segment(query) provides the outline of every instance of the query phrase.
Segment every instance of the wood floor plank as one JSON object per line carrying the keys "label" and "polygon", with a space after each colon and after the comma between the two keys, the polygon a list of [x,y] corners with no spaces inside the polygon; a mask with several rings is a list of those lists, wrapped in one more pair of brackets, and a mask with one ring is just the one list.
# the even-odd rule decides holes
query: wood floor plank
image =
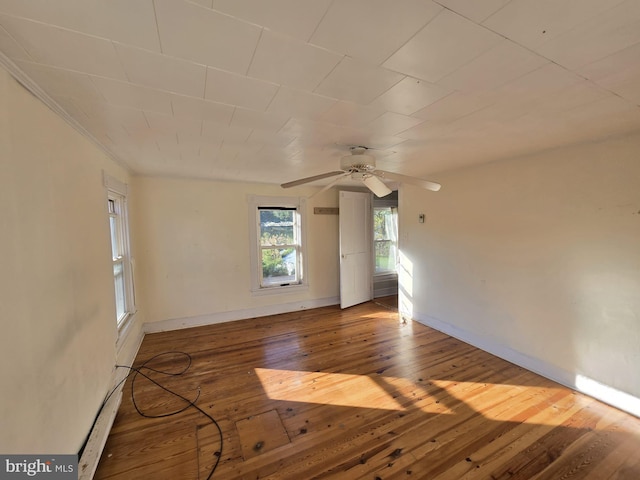
{"label": "wood floor plank", "polygon": [[[213,479],[255,479],[288,480],[321,479],[427,479],[431,480],[530,479],[640,479],[640,420],[416,322],[403,323],[392,308],[395,297],[341,310],[335,306],[162,333],[147,335],[134,363],[149,378],[179,395],[174,395],[141,376],[127,380],[125,395],[94,478],[99,479],[206,479],[214,465],[218,463]],[[133,402],[131,384],[138,409],[149,415],[178,414],[159,418],[140,417]],[[206,415],[212,416],[222,428],[222,450],[218,430]],[[192,400],[202,411],[188,405]]]}

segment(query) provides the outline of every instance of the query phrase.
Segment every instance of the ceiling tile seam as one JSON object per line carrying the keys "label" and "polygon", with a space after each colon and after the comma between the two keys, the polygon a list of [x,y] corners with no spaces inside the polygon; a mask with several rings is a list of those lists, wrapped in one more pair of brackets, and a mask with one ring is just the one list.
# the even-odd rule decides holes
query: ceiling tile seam
{"label": "ceiling tile seam", "polygon": [[[72,32],[84,36],[109,42],[114,50],[127,81],[133,85],[141,86],[178,95],[185,95],[178,92],[173,92],[169,90],[160,89],[146,85],[133,83],[130,78],[116,47],[119,45],[148,53],[152,55],[160,55],[167,58],[189,63],[207,68],[212,68],[229,74],[238,75],[238,73],[229,71],[186,59],[182,57],[169,55],[130,44],[113,40],[109,38],[92,35],[52,24],[10,15],[6,15],[11,17],[16,18],[62,30]],[[56,65],[35,60],[33,62],[40,65],[44,65],[48,67],[89,75],[93,75],[84,71],[61,68]],[[21,43],[17,42],[19,46],[27,52],[32,59],[35,58]],[[94,76],[114,80],[123,81],[119,78],[115,77],[105,77],[101,75]],[[245,76],[269,83],[274,83],[246,75]],[[258,44],[257,42],[253,54],[254,56]],[[154,14],[155,12],[155,2],[154,4]]]}
{"label": "ceiling tile seam", "polygon": [[263,112],[267,112],[270,110],[269,109],[282,88],[282,85],[278,85],[278,87],[275,91],[273,95],[267,104]]}
{"label": "ceiling tile seam", "polygon": [[[378,95],[365,105],[366,106],[374,108],[371,104],[388,92],[393,88],[408,78],[416,78],[400,72],[393,72],[398,74],[404,76],[396,82]],[[384,67],[379,67],[386,70],[393,71]],[[383,113],[390,112],[390,110],[386,109]],[[431,83],[421,79],[420,80],[430,84]],[[391,113],[397,113],[396,111]]]}
{"label": "ceiling tile seam", "polygon": [[[626,3],[626,0],[620,0],[617,4],[608,8],[602,12],[601,12],[583,20],[569,29],[560,33],[557,35],[546,39],[541,43],[536,45],[535,47],[529,48],[519,44],[519,43],[514,40],[513,41],[522,47],[527,49],[545,58],[542,54],[538,53],[534,48],[540,48],[545,45],[549,42],[557,40],[564,36],[568,35],[573,32],[577,29],[582,27],[586,24],[617,8],[618,8],[624,3]],[[596,61],[606,57],[606,55],[596,60]],[[490,19],[488,18],[484,20],[483,19],[483,23]],[[582,65],[578,69],[583,67],[586,65]],[[507,6],[507,3],[503,8]],[[511,3],[512,0],[508,3]]]}
{"label": "ceiling tile seam", "polygon": [[[234,118],[238,107],[236,106],[234,106],[228,122],[227,125],[227,127],[231,127]],[[204,125],[204,122],[203,123]]]}
{"label": "ceiling tile seam", "polygon": [[[374,118],[367,122],[360,124],[355,127],[357,129],[363,128],[379,119],[387,113],[390,112],[389,110],[381,109],[381,113]],[[340,125],[332,123],[333,122],[328,121],[327,123],[338,126],[340,126]],[[374,108],[369,104],[365,106],[369,107]],[[375,98],[372,102],[376,100]],[[392,112],[390,113],[394,113],[396,112]]]}
{"label": "ceiling tile seam", "polygon": [[[38,65],[42,65],[59,70],[61,70],[85,75],[92,79],[91,77],[103,79],[129,86],[141,88],[169,95],[204,101],[204,102],[229,107],[236,107],[236,105],[194,96],[159,88],[144,84],[107,77],[95,74],[51,66],[46,64],[38,63]],[[99,88],[92,82],[97,91],[105,98],[104,103],[116,105],[106,99]],[[174,114],[172,99],[168,99],[172,110],[172,114]],[[264,111],[247,108],[246,109],[262,113]],[[131,108],[139,110],[139,108],[131,107],[127,108]],[[242,75],[236,73],[232,74],[242,76]],[[215,68],[213,67],[205,67],[208,68]],[[278,84],[272,84],[278,86]]]}
{"label": "ceiling tile seam", "polygon": [[[325,19],[328,13],[333,6],[335,2],[335,0],[331,0],[326,9],[313,30],[309,36],[306,40],[306,44],[307,43],[311,45],[318,46],[311,42],[311,40],[316,33],[319,27]],[[337,53],[339,52],[335,52],[333,53]]]}
{"label": "ceiling tile seam", "polygon": [[[444,87],[451,88],[446,85],[441,83],[439,83],[447,77],[451,76],[475,61],[482,56],[487,53],[498,47],[504,40],[509,41],[515,44],[518,43],[510,39],[487,28],[485,29],[493,33],[494,33],[502,38],[502,40],[489,48],[483,51],[474,57],[465,62],[457,67],[436,79],[433,83],[439,86]],[[537,56],[545,58],[535,52],[530,52]],[[484,28],[486,28],[481,25],[475,24]]]}
{"label": "ceiling tile seam", "polygon": [[[242,77],[248,79],[253,80],[274,86],[278,87],[283,86],[282,84],[261,78],[227,70],[214,66],[201,64],[194,62],[189,62],[199,66],[204,66],[207,70],[209,69],[224,73],[233,76]],[[176,58],[185,61],[182,57],[168,57],[171,58]],[[196,96],[191,98],[197,98]],[[288,88],[293,88],[292,86]],[[180,95],[185,95],[184,93]],[[220,101],[216,103],[221,103]],[[242,108],[247,108],[246,106]],[[181,94],[175,93],[179,95]]]}
{"label": "ceiling tile seam", "polygon": [[63,97],[68,98],[79,112],[84,116],[87,121],[90,121],[91,119],[90,115],[87,112],[82,106],[75,102],[76,99],[67,96],[63,96]]}
{"label": "ceiling tile seam", "polygon": [[[640,107],[640,105],[624,97],[616,92],[609,89],[600,85],[595,82],[586,80],[591,84],[597,89],[607,93],[618,98],[626,103],[636,107]],[[572,107],[564,111],[570,112],[579,108],[604,100],[604,98],[596,98],[586,103]]]}
{"label": "ceiling tile seam", "polygon": [[[590,80],[584,76],[566,66],[561,64],[530,48],[490,28],[483,25],[476,24],[499,36],[504,40],[508,41],[516,45],[530,53],[548,62],[534,69],[524,73],[498,86],[488,89],[488,91],[493,91],[503,87],[550,64],[553,64],[570,73],[572,73],[586,80]],[[445,78],[454,74],[471,63],[479,58],[479,57],[497,47],[500,44],[497,44],[461,65],[457,68],[436,80],[435,84],[441,87],[446,87],[448,86],[438,83]],[[457,91],[463,93],[461,90],[455,89]]]}
{"label": "ceiling tile seam", "polygon": [[[633,101],[624,97],[620,94],[615,91],[600,84],[597,81],[589,79],[589,78],[577,72],[573,71],[573,73],[580,77],[585,81],[595,87],[596,89],[604,91],[612,95],[617,97],[626,102],[632,105],[640,106]],[[591,101],[586,104],[592,103]],[[567,110],[571,111],[572,109]],[[573,107],[576,108],[578,107]]]}
{"label": "ceiling tile seam", "polygon": [[[621,53],[635,50],[636,48],[640,47],[640,41],[636,42],[623,48],[615,52],[597,60],[591,61],[578,68],[581,70],[601,61],[605,58],[615,55],[621,54]],[[600,79],[606,78],[605,76]],[[584,77],[587,78],[589,77]]]}
{"label": "ceiling tile seam", "polygon": [[[458,16],[508,41],[526,50],[532,54],[552,62],[552,60],[508,37],[503,34],[492,29],[482,23],[478,23],[471,19],[434,0],[432,0],[444,9],[434,17],[411,38],[413,38],[446,10],[453,14]],[[452,75],[461,69],[465,67],[486,53],[497,47],[499,43],[486,50],[449,72],[439,78],[433,82],[417,77],[411,76],[411,78],[416,78],[430,84],[442,87],[448,87],[440,83],[439,82],[445,78]],[[412,39],[410,39],[398,49],[394,54],[408,43]],[[512,0],[498,10],[498,11],[507,6]],[[384,64],[393,54],[382,63]],[[460,90],[454,89],[453,93]],[[396,72],[403,74],[402,72]],[[396,71],[391,69],[389,70]]]}
{"label": "ceiling tile seam", "polygon": [[[479,25],[482,25],[492,17],[497,14],[504,9],[515,0],[510,0],[496,10],[488,15],[484,18],[478,22],[475,21],[469,18],[458,12],[455,12],[462,16]],[[431,0],[441,5],[445,8],[450,9],[446,6],[441,4],[442,3],[439,2],[443,0]]]}
{"label": "ceiling tile seam", "polygon": [[[10,15],[6,15],[8,16],[25,20],[30,22],[37,23],[54,28],[71,32],[81,35],[109,42],[114,49],[120,65],[127,79],[128,83],[178,95],[185,95],[180,93],[132,82],[118,52],[117,46],[121,46],[148,53],[152,55],[159,55],[167,58],[213,69],[226,73],[234,75],[243,75],[231,71],[187,59],[183,57],[165,54],[162,50],[161,37],[158,30],[161,52],[151,50],[138,46],[104,37],[97,36],[60,26],[16,16]],[[259,44],[262,38],[262,34],[265,28],[257,24],[251,22],[247,22],[235,17],[213,9],[213,10],[226,16],[261,28],[260,36],[257,41],[245,74],[245,77],[280,86],[281,84],[262,79],[257,77],[249,76],[248,72],[252,64]],[[93,74],[83,71],[61,68],[55,65],[34,60],[34,63],[62,70],[85,74],[108,79],[122,81],[120,78]],[[312,46],[339,55],[343,55],[343,58],[334,67],[329,74],[344,60],[344,55],[314,44],[308,43]],[[24,46],[18,42],[21,48],[26,50]],[[30,52],[26,51],[32,59],[33,57]],[[153,2],[155,16],[155,0]],[[187,95],[192,98],[199,98]],[[324,81],[324,77],[323,79],[318,85]],[[310,91],[315,93],[315,89]],[[156,26],[158,27],[156,17]],[[202,98],[206,98],[203,94]]]}
{"label": "ceiling tile seam", "polygon": [[184,57],[167,54],[167,53],[150,50],[146,48],[131,44],[122,42],[117,40],[113,40],[109,39],[109,41],[116,47],[120,46],[126,49],[130,49],[139,51],[143,52],[152,56],[156,56],[168,59],[191,64],[201,67],[205,67],[214,68],[228,73],[232,73],[236,75],[241,75],[241,74],[227,70],[224,70],[220,68],[213,67],[207,64],[191,60]]}
{"label": "ceiling tile seam", "polygon": [[241,23],[264,30],[266,26],[251,21],[245,18],[236,16],[223,11],[217,9],[213,6],[210,8],[197,3],[191,2],[186,2],[197,7],[205,9],[210,10],[220,15],[234,20]]}
{"label": "ceiling tile seam", "polygon": [[128,83],[131,83],[131,79],[122,59],[118,51],[118,49],[112,40],[109,40],[110,43],[113,49],[117,59],[124,74],[126,78]]}
{"label": "ceiling tile seam", "polygon": [[[295,142],[298,138],[297,136],[292,136],[291,140],[289,141],[285,144],[280,147],[280,148],[284,149],[288,147]],[[288,158],[288,156],[284,157],[287,158]]]}
{"label": "ceiling tile seam", "polygon": [[[105,37],[84,32],[56,24],[44,22],[42,21],[11,14],[0,12],[0,17],[4,16],[17,19],[31,23],[36,24],[54,29],[72,33],[94,39],[110,42],[112,42],[112,39],[108,37]],[[122,43],[131,47],[135,46],[133,45],[126,44]],[[136,48],[140,48],[142,47],[134,47]],[[155,52],[156,54],[159,52]]]}
{"label": "ceiling tile seam", "polygon": [[31,59],[31,61],[36,62],[38,62],[33,57],[29,51],[7,30],[0,23],[0,28],[10,39],[14,41],[17,46],[25,53],[27,57]]}
{"label": "ceiling tile seam", "polygon": [[254,48],[251,57],[244,74],[247,77],[249,77],[249,71],[250,71],[255,58],[256,53],[260,44],[261,43],[264,31],[264,27],[261,27],[259,36],[254,46]]}
{"label": "ceiling tile seam", "polygon": [[14,79],[28,91],[32,94],[79,133],[100,148],[105,154],[128,172],[132,172],[132,170],[120,157],[113,152],[70,115],[50,96],[12,61],[0,50],[0,65],[7,69]]}
{"label": "ceiling tile seam", "polygon": [[[440,126],[449,126],[453,125],[457,122],[469,116],[494,106],[496,102],[489,103],[491,104],[481,106],[481,107],[466,113],[464,115],[458,116],[450,120],[440,124]],[[401,138],[405,138],[405,140],[412,140],[412,137],[403,137],[400,135],[415,127],[411,127],[395,135]],[[424,126],[434,121],[432,120],[425,120],[422,124],[418,124]],[[454,91],[452,94],[460,92]],[[439,102],[435,102],[431,105],[433,105]],[[443,99],[437,101],[444,100],[445,96]]]}
{"label": "ceiling tile seam", "polygon": [[[205,75],[203,87],[202,99],[206,100],[206,96],[208,77],[208,73],[209,69],[208,66],[205,66]],[[172,113],[173,111],[173,103],[172,105]]]}
{"label": "ceiling tile seam", "polygon": [[[279,127],[276,131],[276,134],[280,134],[285,128],[289,123],[289,121],[295,118],[296,117],[290,116],[284,123],[284,124]],[[296,138],[298,138],[297,136]]]}
{"label": "ceiling tile seam", "polygon": [[156,28],[156,32],[158,37],[158,44],[160,48],[160,53],[164,53],[164,51],[162,43],[162,37],[161,37],[159,25],[157,15],[157,11],[156,7],[155,0],[152,0],[152,4],[154,15],[154,19]]}
{"label": "ceiling tile seam", "polygon": [[[489,92],[498,90],[507,85],[553,63],[559,67],[567,71],[571,71],[547,58],[535,52],[527,50],[534,55],[539,58],[547,62],[528,71],[522,73],[511,79],[505,81],[487,89],[480,89],[483,91],[489,91]],[[465,67],[483,55],[498,47],[498,44],[462,65],[439,79],[435,85],[444,88],[451,88],[446,83],[445,79],[452,76]],[[467,93],[472,90],[464,89],[453,89],[456,91],[463,93]],[[519,46],[520,45],[507,38],[503,39]]]}
{"label": "ceiling tile seam", "polygon": [[[419,28],[401,45],[396,49],[382,61],[378,65],[383,68],[403,75],[408,75],[404,72],[399,72],[384,66],[385,63],[399,51],[404,47],[429,25],[444,12],[445,8],[443,7],[441,11],[439,12],[426,22],[423,26]],[[442,7],[442,5],[438,4],[439,5]]]}
{"label": "ceiling tile seam", "polygon": [[213,9],[213,0],[208,0],[210,4],[210,6],[206,6],[201,4],[201,3],[193,1],[194,0],[184,0],[185,2],[194,6],[197,6],[209,9]]}
{"label": "ceiling tile seam", "polygon": [[[620,98],[625,101],[634,104],[630,100],[626,99],[610,89],[598,84],[598,83],[577,71],[569,68],[555,61],[535,52],[531,51],[531,52],[548,61],[548,63],[521,75],[507,82],[496,88],[501,88],[524,77],[525,76],[530,74],[551,64],[552,64],[565,71],[578,77],[596,88],[607,92]],[[492,89],[488,91],[494,90]]]}
{"label": "ceiling tile seam", "polygon": [[[330,50],[324,49],[329,52],[334,53],[341,56],[340,60],[334,65],[326,75],[321,78],[313,88],[309,89],[309,91],[315,94],[319,94],[316,91],[322,84],[338,67],[348,56],[344,54],[337,53]],[[315,48],[318,45],[308,43]],[[323,47],[318,47],[321,48]]]}
{"label": "ceiling tile seam", "polygon": [[[544,41],[544,42],[534,48],[524,45],[514,39],[492,29],[484,24],[489,18],[497,13],[511,3],[512,0],[510,2],[504,5],[501,9],[497,11],[478,25],[507,40],[527,51],[532,54],[537,56],[567,71],[575,74],[586,80],[591,80],[577,71],[577,70],[596,62],[630,47],[628,46],[583,65],[579,66],[574,70],[548,57],[536,50],[550,41],[555,40],[572,32],[583,25],[593,20],[596,16],[584,20],[570,29],[562,33],[557,36]],[[618,3],[617,5],[609,8],[604,12],[608,12],[620,6]],[[453,74],[457,69],[447,74],[447,76]]]}
{"label": "ceiling tile seam", "polygon": [[[80,75],[88,77],[91,79],[92,77],[101,78],[106,80],[113,81],[125,84],[129,84],[138,86],[142,86],[146,88],[151,88],[139,84],[135,84],[131,82],[123,80],[120,78],[110,77],[106,77],[106,76],[88,72],[59,66],[55,64],[45,63],[38,61],[23,61],[23,62],[32,64],[38,66],[47,68],[55,71],[66,72]],[[104,95],[101,94],[102,93],[92,80],[92,83],[97,92],[104,98]],[[105,97],[105,102],[109,103],[108,102]]]}
{"label": "ceiling tile seam", "polygon": [[[413,112],[412,116],[416,113],[429,107],[435,106],[435,105],[453,95],[457,93],[462,93],[457,90],[453,89],[455,90],[452,90],[444,96],[438,99],[430,104],[426,105],[415,112]],[[412,78],[416,78],[414,77],[409,77]],[[419,117],[414,117],[417,118],[421,118]]]}
{"label": "ceiling tile seam", "polygon": [[[281,130],[288,124],[289,120],[294,117],[288,116],[287,116],[283,124],[278,127],[279,128],[273,129],[276,134],[282,133],[281,132]],[[268,113],[265,111],[266,112],[261,112],[254,110],[250,109],[246,109],[242,107],[239,107],[239,108],[260,113]],[[267,128],[266,127],[265,131],[269,131],[271,129]],[[234,111],[234,117],[235,115],[235,109]]]}

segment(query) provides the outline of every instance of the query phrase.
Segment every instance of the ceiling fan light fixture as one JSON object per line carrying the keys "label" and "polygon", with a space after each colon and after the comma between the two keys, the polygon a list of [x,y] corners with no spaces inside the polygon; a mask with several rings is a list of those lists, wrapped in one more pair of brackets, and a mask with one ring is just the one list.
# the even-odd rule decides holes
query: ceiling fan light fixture
{"label": "ceiling fan light fixture", "polygon": [[373,156],[365,154],[360,154],[356,155],[352,155],[342,156],[340,164],[340,168],[345,171],[371,171],[375,170],[376,166],[375,158]]}

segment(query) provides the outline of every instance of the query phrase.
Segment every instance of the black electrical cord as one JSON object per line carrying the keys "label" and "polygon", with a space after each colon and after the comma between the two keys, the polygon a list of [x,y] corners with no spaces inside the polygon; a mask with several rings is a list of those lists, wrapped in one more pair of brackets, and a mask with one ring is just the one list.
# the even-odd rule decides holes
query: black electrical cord
{"label": "black electrical cord", "polygon": [[[125,378],[121,380],[109,394],[103,403],[103,407],[119,386],[132,376],[131,387],[131,396],[132,402],[138,414],[146,418],[161,418],[176,415],[183,412],[192,407],[201,413],[210,420],[212,424],[216,426],[219,434],[220,448],[215,454],[216,460],[207,477],[207,480],[211,479],[218,466],[222,454],[223,444],[223,433],[221,427],[215,419],[201,408],[195,404],[200,395],[200,390],[198,387],[198,394],[194,400],[190,400],[185,397],[166,387],[142,372],[143,369],[164,375],[173,376],[178,376],[184,374],[189,368],[192,362],[192,358],[188,353],[176,351],[168,351],[156,355],[148,359],[138,367],[131,367],[124,365],[116,365],[116,368],[123,368],[130,371]],[[163,390],[180,399],[186,403],[185,407],[176,411],[160,414],[149,414],[140,409],[136,400],[134,384],[138,375],[142,376]],[[187,366],[179,372],[170,372],[157,369],[147,366],[148,363],[162,356],[175,354],[185,356],[188,360]]]}

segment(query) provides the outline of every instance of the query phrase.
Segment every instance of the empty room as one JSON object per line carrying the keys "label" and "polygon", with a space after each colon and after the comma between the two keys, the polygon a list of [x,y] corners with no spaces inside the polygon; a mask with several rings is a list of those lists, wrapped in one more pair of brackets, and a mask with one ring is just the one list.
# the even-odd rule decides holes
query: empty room
{"label": "empty room", "polygon": [[67,479],[524,479],[640,479],[640,3],[636,0],[58,0],[0,0],[0,177],[1,321],[0,478],[37,478],[50,472]]}

